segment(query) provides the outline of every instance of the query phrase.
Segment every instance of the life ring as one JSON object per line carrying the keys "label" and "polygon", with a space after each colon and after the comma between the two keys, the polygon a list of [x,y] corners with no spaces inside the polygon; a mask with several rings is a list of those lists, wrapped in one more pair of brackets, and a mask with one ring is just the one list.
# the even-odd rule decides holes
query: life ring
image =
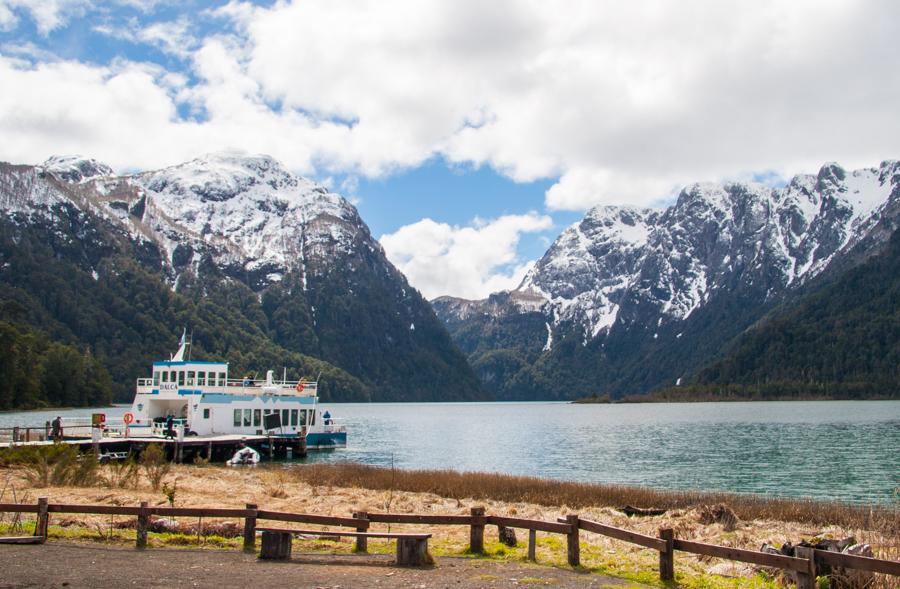
{"label": "life ring", "polygon": [[126,425],[130,425],[134,420],[134,414],[130,412],[126,412],[123,416],[123,420]]}
{"label": "life ring", "polygon": [[302,379],[297,383],[296,387],[297,392],[301,392],[304,390],[305,386],[305,381],[306,380]]}

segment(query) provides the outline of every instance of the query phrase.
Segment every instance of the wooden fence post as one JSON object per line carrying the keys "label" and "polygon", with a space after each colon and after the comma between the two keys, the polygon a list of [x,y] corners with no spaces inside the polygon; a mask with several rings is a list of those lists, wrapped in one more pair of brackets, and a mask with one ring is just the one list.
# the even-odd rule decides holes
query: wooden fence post
{"label": "wooden fence post", "polygon": [[[359,520],[360,520],[356,528],[357,532],[366,533],[369,527],[368,514],[367,512],[353,512],[353,518]],[[367,552],[367,538],[359,535],[356,539],[356,552],[365,553]]]}
{"label": "wooden fence post", "polygon": [[661,581],[671,581],[675,579],[674,562],[674,530],[670,528],[660,528],[658,531],[658,537],[666,542],[666,547],[665,551],[660,551],[659,556],[659,573]]}
{"label": "wooden fence post", "polygon": [[245,508],[253,513],[245,517],[245,521],[243,543],[243,550],[249,552],[255,552],[255,543],[256,527],[257,513],[258,505],[248,503]]}
{"label": "wooden fence post", "polygon": [[484,523],[485,507],[473,507],[470,511],[471,517],[479,518],[478,523],[472,523],[470,530],[470,544],[469,549],[471,553],[480,554],[484,554]]}
{"label": "wooden fence post", "polygon": [[137,517],[136,540],[136,549],[145,549],[147,546],[147,538],[149,522],[149,516],[148,501],[140,501],[140,511]]}
{"label": "wooden fence post", "polygon": [[816,589],[817,585],[817,579],[814,548],[799,546],[794,548],[794,557],[809,560],[809,565],[808,572],[797,572],[797,589]]}
{"label": "wooden fence post", "polygon": [[573,567],[580,566],[579,520],[579,516],[575,514],[566,515],[566,522],[572,527],[567,536],[567,550],[568,564]]}
{"label": "wooden fence post", "polygon": [[48,535],[49,519],[48,502],[48,498],[44,497],[38,499],[37,507],[38,507],[36,524],[35,529],[35,536],[38,536],[42,538],[41,543],[46,542]]}
{"label": "wooden fence post", "polygon": [[529,529],[528,559],[529,561],[536,562],[536,535],[537,531],[534,529]]}

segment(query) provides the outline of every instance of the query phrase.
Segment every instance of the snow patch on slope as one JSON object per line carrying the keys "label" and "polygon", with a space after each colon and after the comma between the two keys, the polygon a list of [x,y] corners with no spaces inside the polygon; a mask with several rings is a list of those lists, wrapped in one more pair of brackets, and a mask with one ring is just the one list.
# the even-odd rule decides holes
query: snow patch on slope
{"label": "snow patch on slope", "polygon": [[876,220],[893,193],[900,194],[900,163],[888,160],[876,168],[847,172],[836,164],[825,164],[816,175],[797,175],[781,190],[755,183],[695,184],[683,189],[675,204],[661,212],[625,207],[600,207],[590,210],[583,220],[566,229],[514,292],[538,293],[547,300],[546,313],[552,325],[567,322],[580,325],[587,341],[612,329],[622,317],[622,304],[655,309],[654,324],[687,319],[720,289],[731,289],[738,283],[765,282],[765,298],[817,276],[836,256],[853,246]]}

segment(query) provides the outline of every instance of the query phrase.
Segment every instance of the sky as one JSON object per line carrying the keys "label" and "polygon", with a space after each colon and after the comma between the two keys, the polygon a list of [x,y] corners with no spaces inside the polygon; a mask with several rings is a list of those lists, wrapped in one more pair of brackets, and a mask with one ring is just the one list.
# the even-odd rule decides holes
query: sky
{"label": "sky", "polygon": [[407,0],[280,0],[276,2],[167,0],[0,0],[0,161],[36,164],[57,153],[95,157],[121,172],[158,168],[224,149],[272,155],[293,172],[320,181],[353,201],[392,261],[427,298],[447,294],[477,299],[514,286],[563,229],[597,205],[666,206],[684,185],[698,181],[755,180],[777,185],[796,173],[815,173],[824,162],[836,161],[848,168],[869,167],[900,156],[900,3],[890,0],[641,0]]}

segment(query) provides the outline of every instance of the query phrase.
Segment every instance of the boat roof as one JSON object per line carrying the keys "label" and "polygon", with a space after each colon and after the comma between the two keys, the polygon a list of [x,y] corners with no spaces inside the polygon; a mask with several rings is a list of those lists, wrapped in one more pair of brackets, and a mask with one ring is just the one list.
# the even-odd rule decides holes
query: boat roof
{"label": "boat roof", "polygon": [[153,363],[153,367],[160,366],[165,366],[169,367],[176,366],[185,366],[196,365],[228,367],[228,362],[200,361],[195,361],[191,360],[189,361],[157,361]]}

